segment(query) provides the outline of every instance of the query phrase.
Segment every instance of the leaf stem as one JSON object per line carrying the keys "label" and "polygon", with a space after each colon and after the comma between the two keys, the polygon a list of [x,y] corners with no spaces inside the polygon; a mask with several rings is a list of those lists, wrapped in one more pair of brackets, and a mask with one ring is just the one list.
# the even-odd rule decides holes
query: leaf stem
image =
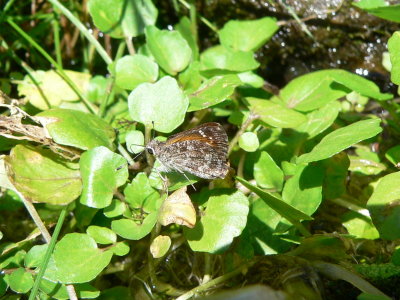
{"label": "leaf stem", "polygon": [[[212,30],[215,32],[219,31],[218,30],[212,23],[205,18],[199,15],[199,19],[207,26]],[[178,0],[183,6],[190,10],[191,5],[184,0]]]}
{"label": "leaf stem", "polygon": [[[52,236],[50,240],[49,241],[46,239],[48,246],[44,257],[42,262],[40,266],[39,272],[36,277],[34,284],[29,297],[29,300],[34,300],[36,297],[39,287],[42,278],[46,270],[49,261],[52,254],[60,232],[67,213],[68,207],[69,206],[64,206],[60,214],[55,228]],[[76,300],[76,296],[75,294],[75,298]],[[73,292],[75,293],[74,289]],[[73,285],[72,288],[73,290]]]}
{"label": "leaf stem", "polygon": [[107,64],[113,63],[112,62],[112,60],[105,50],[98,41],[98,40],[95,39],[91,33],[78,18],[77,18],[64,6],[57,0],[49,0],[47,1],[51,3],[56,7],[73,23],[88,40],[96,49],[99,54]]}
{"label": "leaf stem", "polygon": [[237,143],[240,137],[255,119],[257,119],[257,116],[251,113],[250,114],[246,120],[242,125],[240,129],[231,141],[229,145],[228,152],[228,157],[232,151],[234,147]]}

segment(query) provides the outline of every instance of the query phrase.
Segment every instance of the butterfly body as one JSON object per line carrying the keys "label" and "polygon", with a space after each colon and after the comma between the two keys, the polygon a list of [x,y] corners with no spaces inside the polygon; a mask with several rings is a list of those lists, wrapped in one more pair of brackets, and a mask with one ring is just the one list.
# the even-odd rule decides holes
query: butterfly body
{"label": "butterfly body", "polygon": [[228,139],[226,133],[221,125],[217,123],[206,123],[192,129],[178,133],[169,137],[164,143],[155,139],[148,143],[146,149],[149,153],[154,155],[160,161],[163,166],[163,171],[177,171],[181,173],[189,173],[197,176],[201,178],[209,179],[224,178],[229,171],[229,167],[227,163]]}

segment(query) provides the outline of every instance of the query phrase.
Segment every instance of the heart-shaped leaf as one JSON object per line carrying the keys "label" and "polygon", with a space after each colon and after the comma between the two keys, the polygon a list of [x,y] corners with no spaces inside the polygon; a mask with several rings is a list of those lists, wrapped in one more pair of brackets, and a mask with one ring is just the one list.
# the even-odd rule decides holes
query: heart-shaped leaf
{"label": "heart-shaped leaf", "polygon": [[132,91],[128,98],[129,111],[133,120],[140,122],[148,126],[152,126],[154,122],[154,129],[160,132],[168,133],[174,130],[183,122],[188,106],[188,100],[179,87],[175,79],[167,75],[154,84],[144,83],[140,85]]}

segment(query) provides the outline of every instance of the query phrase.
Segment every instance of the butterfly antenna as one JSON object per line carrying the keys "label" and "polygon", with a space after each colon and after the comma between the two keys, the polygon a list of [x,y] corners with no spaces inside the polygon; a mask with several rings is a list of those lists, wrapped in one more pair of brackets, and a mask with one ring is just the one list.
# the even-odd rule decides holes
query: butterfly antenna
{"label": "butterfly antenna", "polygon": [[[135,153],[134,152],[132,149],[133,146],[137,146],[145,148],[145,146],[137,144],[130,144],[129,149],[131,153]],[[143,154],[144,150],[142,150],[142,151],[135,155],[133,159],[134,160],[142,154]]]}

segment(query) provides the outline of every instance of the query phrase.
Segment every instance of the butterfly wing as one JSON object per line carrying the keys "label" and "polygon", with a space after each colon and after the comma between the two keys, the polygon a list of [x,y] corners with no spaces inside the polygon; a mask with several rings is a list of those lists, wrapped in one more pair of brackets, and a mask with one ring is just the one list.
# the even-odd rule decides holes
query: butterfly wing
{"label": "butterfly wing", "polygon": [[160,157],[160,160],[170,168],[182,172],[187,172],[206,179],[224,178],[229,170],[227,163],[228,140],[227,135],[223,128],[220,124],[212,122],[213,123],[206,123],[192,129],[171,136],[165,143],[166,151],[163,153],[168,153],[168,157]]}

